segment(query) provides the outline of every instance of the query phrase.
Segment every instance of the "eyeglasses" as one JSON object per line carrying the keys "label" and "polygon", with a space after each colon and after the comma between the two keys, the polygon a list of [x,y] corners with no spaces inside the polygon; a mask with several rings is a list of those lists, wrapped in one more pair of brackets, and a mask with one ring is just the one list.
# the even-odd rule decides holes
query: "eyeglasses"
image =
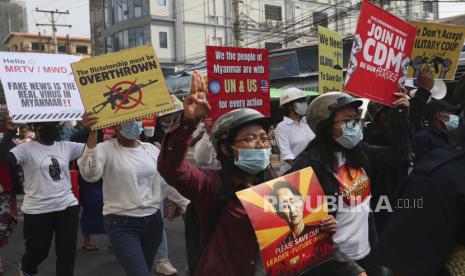
{"label": "eyeglasses", "polygon": [[[356,119],[352,119],[340,120],[334,121],[335,123],[344,122],[344,125],[345,123],[347,129],[352,129],[356,127],[358,125],[362,127],[364,121],[360,118],[354,118]],[[335,124],[335,127],[339,127],[341,126],[336,126]]]}
{"label": "eyeglasses", "polygon": [[269,145],[272,138],[267,136],[261,136],[259,137],[252,135],[248,136],[244,137],[246,138],[236,140],[233,142],[239,142],[244,141],[250,146],[255,146],[259,140],[263,145],[267,146]]}

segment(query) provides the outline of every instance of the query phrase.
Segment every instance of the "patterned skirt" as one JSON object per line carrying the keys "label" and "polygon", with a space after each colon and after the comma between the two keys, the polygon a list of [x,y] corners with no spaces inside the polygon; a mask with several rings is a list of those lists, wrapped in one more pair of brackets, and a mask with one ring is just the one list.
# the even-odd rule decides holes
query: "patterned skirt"
{"label": "patterned skirt", "polygon": [[16,199],[14,195],[7,193],[2,193],[0,196],[0,247],[4,246],[8,244],[9,238],[13,230],[17,223],[17,215],[18,217]]}

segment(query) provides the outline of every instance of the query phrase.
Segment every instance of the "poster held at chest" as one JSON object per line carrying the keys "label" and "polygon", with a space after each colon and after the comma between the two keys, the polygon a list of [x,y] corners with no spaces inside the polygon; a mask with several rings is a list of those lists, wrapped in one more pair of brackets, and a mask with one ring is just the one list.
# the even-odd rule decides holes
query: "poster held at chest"
{"label": "poster held at chest", "polygon": [[417,78],[423,66],[430,65],[434,73],[434,79],[440,79],[453,80],[458,66],[458,60],[461,52],[465,37],[465,27],[453,25],[433,23],[429,22],[412,21],[411,23],[417,28],[417,34],[412,55],[411,65],[409,69],[409,77]]}
{"label": "poster held at chest", "polygon": [[264,49],[225,47],[207,46],[208,93],[208,100],[211,106],[211,111],[209,116],[214,121],[222,115],[232,110],[239,108],[251,108],[260,112],[265,116],[270,116],[270,92],[268,52]]}
{"label": "poster held at chest", "polygon": [[256,234],[264,268],[267,275],[298,275],[331,258],[333,253],[332,238],[326,233],[321,231],[320,225],[322,219],[328,216],[328,206],[324,192],[312,168],[309,167],[236,193],[248,215]]}
{"label": "poster held at chest", "polygon": [[78,56],[55,54],[29,53],[7,52],[0,52],[0,76],[9,110],[10,115],[15,123],[21,123],[80,120],[84,112],[84,108],[71,70],[70,64],[82,58]]}
{"label": "poster held at chest", "polygon": [[97,129],[148,116],[160,112],[170,110],[174,108],[164,77],[152,46],[142,46],[83,60],[71,65],[86,111],[96,113],[100,119],[92,128]]}
{"label": "poster held at chest", "polygon": [[372,100],[391,107],[392,103],[397,99],[392,93],[398,92],[400,88],[404,86],[406,76],[415,39],[416,32],[416,28],[412,25],[390,13],[369,2],[364,0],[358,22],[357,30],[354,39],[350,55],[345,81],[345,91],[354,95]]}

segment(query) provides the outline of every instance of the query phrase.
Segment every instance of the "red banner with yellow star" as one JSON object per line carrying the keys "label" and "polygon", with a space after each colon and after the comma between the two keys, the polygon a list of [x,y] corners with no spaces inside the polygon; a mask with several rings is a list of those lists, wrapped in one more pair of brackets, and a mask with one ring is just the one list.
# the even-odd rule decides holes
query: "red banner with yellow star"
{"label": "red banner with yellow star", "polygon": [[324,192],[312,168],[310,167],[275,179],[236,193],[251,220],[256,234],[266,275],[298,275],[323,262],[330,258],[333,253],[333,249],[331,237],[320,229],[321,220],[328,215],[328,206]]}

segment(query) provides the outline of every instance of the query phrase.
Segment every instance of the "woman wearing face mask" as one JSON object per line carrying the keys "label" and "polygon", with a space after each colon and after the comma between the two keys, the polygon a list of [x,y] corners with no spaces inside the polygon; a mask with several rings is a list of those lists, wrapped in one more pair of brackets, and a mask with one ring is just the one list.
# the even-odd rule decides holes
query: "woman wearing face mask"
{"label": "woman wearing face mask", "polygon": [[[160,212],[161,192],[161,184],[163,180],[157,171],[156,166],[159,151],[153,144],[140,142],[138,139],[143,127],[139,121],[130,121],[117,126],[117,138],[97,144],[97,131],[90,131],[86,147],[82,156],[78,161],[80,172],[83,178],[89,182],[95,182],[103,177],[103,197],[104,205],[103,210],[105,230],[109,237],[114,252],[127,274],[131,276],[146,276],[150,275],[156,251],[162,239],[163,223]],[[90,128],[97,120],[96,115],[92,113],[85,113],[83,120],[83,125]]]}
{"label": "woman wearing face mask", "polygon": [[429,125],[414,135],[412,146],[415,157],[415,162],[418,163],[431,151],[438,148],[444,148],[455,143],[455,135],[459,125],[459,117],[455,114],[461,107],[452,105],[444,101],[431,99],[426,106],[425,111],[425,117],[429,124]]}
{"label": "woman wearing face mask", "polygon": [[286,89],[280,97],[280,107],[284,109],[285,115],[282,122],[278,124],[275,131],[275,135],[280,151],[280,175],[284,174],[292,167],[294,160],[306,147],[315,136],[313,132],[307,124],[306,115],[307,108],[306,97],[302,90],[293,87]]}
{"label": "woman wearing face mask", "polygon": [[[217,158],[221,164],[221,170],[206,170],[192,165],[185,159],[193,133],[199,121],[208,114],[210,107],[206,99],[207,89],[204,78],[195,71],[193,77],[190,95],[184,99],[184,113],[169,133],[165,137],[158,163],[158,168],[163,177],[184,196],[190,199],[198,215],[198,220],[200,224],[200,248],[204,248],[200,254],[200,261],[189,260],[189,265],[192,275],[240,275],[244,276],[259,275],[265,275],[254,230],[242,205],[236,196],[235,192],[277,177],[269,166],[270,146],[270,139],[267,133],[270,124],[268,119],[257,111],[246,108],[234,110],[223,115],[214,123],[211,136],[213,146],[217,152]],[[331,233],[335,231],[336,223],[333,217],[329,216],[323,220],[322,230]]]}
{"label": "woman wearing face mask", "polygon": [[[407,120],[409,103],[408,98],[402,93],[394,93],[400,98],[393,103],[390,121],[391,125],[390,132],[391,147],[371,146],[363,142],[362,125],[358,109],[363,103],[348,94],[337,92],[330,92],[316,98],[309,106],[307,117],[310,126],[317,136],[296,159],[293,170],[298,170],[309,166],[313,168],[327,196],[341,195],[336,198],[338,205],[345,207],[334,212],[339,227],[333,238],[336,247],[349,258],[357,262],[359,275],[381,275],[379,269],[371,263],[368,258],[371,248],[375,241],[376,235],[373,218],[369,211],[371,194],[370,173],[371,168],[381,167],[408,159],[409,151],[409,129]],[[324,271],[321,275],[348,275]]]}
{"label": "woman wearing face mask", "polygon": [[18,146],[13,148],[12,138],[16,132],[17,127],[8,116],[7,121],[8,130],[0,145],[0,161],[4,163],[21,165],[24,173],[24,190],[25,194],[23,204],[21,209],[24,214],[24,224],[23,231],[26,242],[26,251],[21,260],[21,270],[29,275],[38,273],[37,267],[47,258],[52,239],[55,234],[55,251],[57,256],[56,265],[56,275],[73,275],[75,259],[79,210],[78,201],[72,193],[69,168],[69,162],[81,156],[85,144],[62,141],[57,141],[60,137],[60,129],[57,122],[35,123],[36,140]]}

